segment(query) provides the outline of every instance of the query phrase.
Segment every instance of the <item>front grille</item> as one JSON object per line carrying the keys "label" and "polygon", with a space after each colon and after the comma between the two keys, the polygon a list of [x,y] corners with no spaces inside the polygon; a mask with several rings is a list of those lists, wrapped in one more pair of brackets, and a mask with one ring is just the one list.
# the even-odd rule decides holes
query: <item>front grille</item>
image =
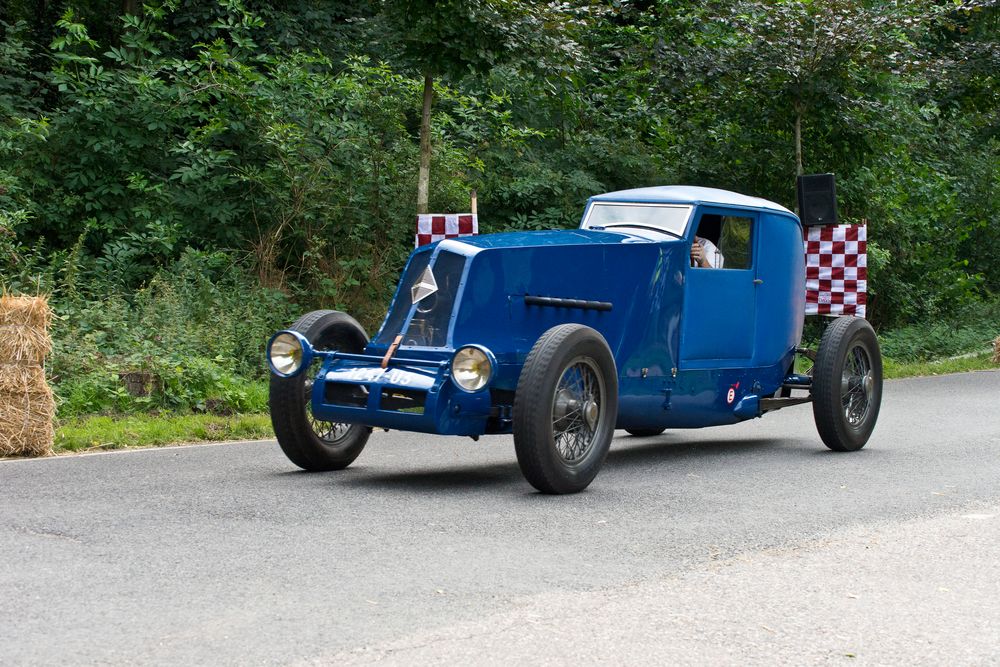
{"label": "front grille", "polygon": [[515,397],[515,391],[492,388],[490,390],[492,406],[505,406],[509,408],[513,405]]}
{"label": "front grille", "polygon": [[426,391],[395,388],[383,388],[381,392],[380,409],[388,411],[393,411],[417,414],[423,414],[426,400]]}
{"label": "front grille", "polygon": [[325,401],[327,404],[366,408],[369,393],[367,387],[362,385],[348,383],[328,382],[325,385]]}
{"label": "front grille", "polygon": [[513,405],[515,398],[515,391],[490,388],[491,400],[491,408],[489,417],[487,421],[487,433],[494,433],[509,432],[512,424],[512,419]]}

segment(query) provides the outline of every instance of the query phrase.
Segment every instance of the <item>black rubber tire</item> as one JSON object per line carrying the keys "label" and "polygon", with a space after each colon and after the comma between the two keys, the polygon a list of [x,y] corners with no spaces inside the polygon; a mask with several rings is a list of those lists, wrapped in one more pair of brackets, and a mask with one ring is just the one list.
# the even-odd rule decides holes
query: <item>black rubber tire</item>
{"label": "black rubber tire", "polygon": [[[542,493],[563,494],[579,492],[588,486],[600,470],[609,450],[617,416],[618,383],[614,358],[604,338],[595,330],[579,324],[567,324],[554,327],[543,334],[532,347],[520,375],[513,407],[513,433],[518,463],[527,481]],[[557,389],[565,371],[577,363],[584,363],[599,380],[597,390],[603,382],[603,395],[599,397],[598,417],[587,446],[579,461],[569,462],[559,452],[554,434],[553,416]]]}
{"label": "black rubber tire", "polygon": [[625,429],[627,433],[634,437],[653,437],[661,434],[667,429],[663,428],[636,428],[632,429]]}
{"label": "black rubber tire", "polygon": [[[354,461],[364,448],[371,432],[371,427],[353,423],[344,435],[331,442],[321,439],[312,426],[307,412],[309,400],[307,385],[316,369],[308,369],[295,377],[283,378],[272,373],[270,378],[269,405],[272,424],[279,446],[292,463],[307,471],[327,471],[344,469]],[[297,320],[290,328],[304,336],[315,349],[345,351],[355,353],[362,352],[368,340],[367,334],[358,322],[345,313],[329,310],[320,310],[308,313]]]}
{"label": "black rubber tire", "polygon": [[[814,417],[818,432],[826,446],[835,451],[856,451],[865,446],[874,428],[879,412],[882,393],[883,371],[879,345],[874,331],[867,321],[858,317],[842,316],[827,325],[820,342],[813,371],[813,379],[811,391]],[[845,380],[844,372],[850,362],[849,355],[855,355],[857,350],[861,358],[869,363],[868,373],[852,376],[861,380],[870,375],[870,380],[853,383],[854,390],[858,397],[864,397],[867,408],[855,424],[851,423],[844,404],[846,388],[849,394],[852,386],[850,380]]]}

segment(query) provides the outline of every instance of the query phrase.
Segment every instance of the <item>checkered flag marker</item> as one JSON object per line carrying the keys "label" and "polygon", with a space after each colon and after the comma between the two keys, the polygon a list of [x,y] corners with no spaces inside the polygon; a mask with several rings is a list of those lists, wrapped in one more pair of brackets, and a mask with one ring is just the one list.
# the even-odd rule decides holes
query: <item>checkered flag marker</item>
{"label": "checkered flag marker", "polygon": [[465,214],[422,214],[417,216],[417,228],[415,240],[415,247],[417,247],[446,239],[478,234],[478,215],[470,213]]}
{"label": "checkered flag marker", "polygon": [[867,246],[865,225],[809,226],[805,242],[806,264],[806,314],[854,315],[860,317],[865,317],[867,299]]}

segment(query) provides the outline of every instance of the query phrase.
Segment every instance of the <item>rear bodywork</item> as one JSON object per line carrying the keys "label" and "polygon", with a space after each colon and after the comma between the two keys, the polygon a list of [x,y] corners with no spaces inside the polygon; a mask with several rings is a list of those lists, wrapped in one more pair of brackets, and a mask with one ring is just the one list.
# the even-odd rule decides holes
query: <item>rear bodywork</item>
{"label": "rear bodywork", "polygon": [[[514,397],[523,364],[533,345],[545,331],[562,323],[579,323],[595,329],[605,338],[614,356],[619,381],[618,428],[679,428],[731,423],[761,415],[761,401],[794,380],[791,368],[803,321],[804,270],[801,228],[797,217],[776,204],[723,191],[702,188],[660,187],[600,195],[589,200],[579,230],[510,233],[448,240],[416,250],[411,256],[382,327],[360,355],[318,350],[324,362],[312,386],[312,411],[318,419],[396,429],[469,436],[510,432]],[[702,216],[734,214],[752,218],[749,267],[738,269],[704,269],[690,267],[690,249]],[[688,212],[677,237],[628,229],[586,229],[590,208],[606,202],[676,204]],[[462,391],[450,378],[452,355],[464,345],[477,345],[488,353],[495,368],[488,386],[477,392]],[[433,297],[413,304],[410,290],[429,266],[439,287]],[[386,361],[390,345],[401,334],[401,344]]]}

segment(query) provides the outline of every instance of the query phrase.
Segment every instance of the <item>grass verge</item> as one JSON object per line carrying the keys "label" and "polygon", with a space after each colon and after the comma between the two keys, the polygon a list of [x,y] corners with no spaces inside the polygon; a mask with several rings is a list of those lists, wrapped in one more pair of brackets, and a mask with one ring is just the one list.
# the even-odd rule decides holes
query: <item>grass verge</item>
{"label": "grass verge", "polygon": [[904,378],[908,377],[937,375],[982,370],[999,370],[1000,366],[992,362],[992,352],[983,352],[978,354],[930,361],[910,362],[898,362],[888,358],[883,358],[884,374],[885,378]]}
{"label": "grass verge", "polygon": [[[1000,370],[1000,366],[992,362],[992,352],[982,352],[950,358],[925,361],[899,361],[883,356],[883,379],[895,379],[922,376],[928,376],[984,370]],[[797,356],[795,370],[799,373],[808,373],[812,364],[802,356]]]}
{"label": "grass verge", "polygon": [[189,415],[137,415],[122,417],[97,416],[77,418],[64,421],[57,426],[54,447],[57,453],[90,450],[105,450],[132,447],[144,447],[205,441],[246,440],[273,438],[273,433],[269,416],[265,414],[248,414],[228,416],[193,414]]}

